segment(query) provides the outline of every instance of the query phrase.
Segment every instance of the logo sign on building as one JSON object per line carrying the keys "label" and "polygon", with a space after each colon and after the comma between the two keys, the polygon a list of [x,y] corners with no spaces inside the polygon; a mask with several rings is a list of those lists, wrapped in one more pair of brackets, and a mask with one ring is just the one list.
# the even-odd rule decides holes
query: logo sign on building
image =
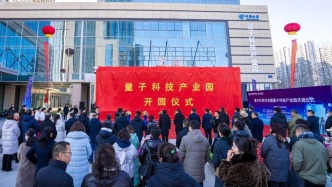
{"label": "logo sign on building", "polygon": [[255,14],[239,14],[239,16],[240,20],[244,20],[243,21],[247,20],[251,21],[254,20],[260,20],[260,16]]}
{"label": "logo sign on building", "polygon": [[253,23],[249,23],[247,24],[248,28],[248,33],[249,37],[248,38],[249,44],[250,58],[251,62],[252,72],[259,72],[259,68],[257,59],[256,58],[257,54],[255,42],[254,31],[254,27]]}

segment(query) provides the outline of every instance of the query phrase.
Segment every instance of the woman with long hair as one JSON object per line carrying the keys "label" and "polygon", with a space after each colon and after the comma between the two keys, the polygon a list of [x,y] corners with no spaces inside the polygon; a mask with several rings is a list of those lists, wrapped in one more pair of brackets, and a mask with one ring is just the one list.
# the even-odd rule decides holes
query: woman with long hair
{"label": "woman with long hair", "polygon": [[[233,143],[232,142],[232,138],[230,137],[231,133],[231,131],[229,127],[224,123],[223,124],[219,124],[218,129],[219,137],[215,139],[214,144],[213,144],[211,149],[213,152],[212,162],[213,162],[215,170],[216,169],[219,167],[219,166],[222,160],[227,158],[227,153],[231,148]],[[217,177],[216,176],[215,183],[215,187],[223,186],[223,182]]]}
{"label": "woman with long hair", "polygon": [[158,186],[165,187],[200,187],[200,185],[190,176],[184,171],[183,165],[179,162],[179,158],[176,151],[176,147],[173,144],[169,143],[163,143],[159,145],[158,152],[157,151],[159,163],[157,163],[156,168],[156,172],[147,182],[147,187],[154,187]]}
{"label": "woman with long hair", "polygon": [[66,142],[70,143],[71,151],[72,151],[71,160],[68,165],[66,171],[69,174],[73,177],[74,185],[76,187],[77,187],[81,186],[84,176],[88,174],[89,172],[89,164],[88,159],[89,159],[92,152],[89,136],[86,133],[85,127],[84,126],[81,122],[77,121],[71,126],[70,131],[65,139]]}
{"label": "woman with long hair", "polygon": [[26,141],[22,143],[19,147],[18,152],[19,165],[18,172],[16,180],[16,187],[20,187],[33,186],[34,182],[35,173],[36,169],[36,165],[27,159],[26,154],[30,148],[34,145],[37,139],[36,136],[36,132],[34,129],[30,128],[25,132],[25,139]]}
{"label": "woman with long hair", "polygon": [[52,127],[48,126],[46,126],[43,130],[38,140],[29,150],[26,155],[27,158],[33,163],[37,165],[35,175],[37,174],[38,170],[49,165],[49,161],[52,157],[52,150],[53,146],[56,142],[53,140],[53,136],[54,132]]}
{"label": "woman with long hair", "polygon": [[132,187],[132,182],[129,175],[124,171],[120,170],[120,166],[117,160],[115,151],[112,145],[108,143],[99,145],[97,149],[95,161],[93,164],[93,168],[92,173],[85,176],[82,183],[82,187],[120,187],[118,186],[125,187]]}
{"label": "woman with long hair", "polygon": [[65,137],[66,139],[66,134],[65,125],[59,114],[56,114],[54,118],[54,123],[56,127],[57,135],[55,141],[57,142],[64,141]]}
{"label": "woman with long hair", "polygon": [[249,187],[268,187],[268,181],[270,174],[267,168],[261,163],[257,159],[257,142],[255,139],[242,137],[234,138],[232,149],[229,150],[227,154],[227,159],[222,161],[219,167],[218,176],[224,183],[224,187],[242,186]]}
{"label": "woman with long hair", "polygon": [[282,127],[280,124],[271,124],[270,129],[271,127],[271,134],[267,136],[263,142],[261,149],[261,155],[264,159],[264,163],[269,170],[271,174],[271,176],[268,183],[269,187],[287,187],[287,182],[288,174],[290,163],[289,152],[290,154],[288,142],[286,138],[283,134]]}

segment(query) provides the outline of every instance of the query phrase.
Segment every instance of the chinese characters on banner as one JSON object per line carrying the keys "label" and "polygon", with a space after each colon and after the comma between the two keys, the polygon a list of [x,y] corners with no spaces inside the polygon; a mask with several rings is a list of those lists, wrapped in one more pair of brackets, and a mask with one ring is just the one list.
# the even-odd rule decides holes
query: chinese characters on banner
{"label": "chinese characters on banner", "polygon": [[157,119],[159,118],[158,114],[161,110],[166,109],[172,118],[176,109],[181,109],[186,116],[194,106],[200,115],[204,114],[205,107],[214,111],[219,110],[222,105],[231,116],[235,108],[242,106],[240,68],[212,67],[194,67],[164,67],[99,67],[96,74],[96,103],[101,113],[101,120],[107,113],[114,114],[117,109],[121,107],[134,113],[138,110],[142,111],[146,110]]}
{"label": "chinese characters on banner", "polygon": [[252,72],[259,72],[258,62],[256,58],[257,54],[255,41],[254,32],[254,27],[253,23],[248,23],[248,27],[249,41],[249,47],[251,60]]}
{"label": "chinese characters on banner", "polygon": [[[146,84],[148,83],[142,82],[138,83],[138,85],[134,86],[131,82],[129,83],[125,83],[124,86],[124,91],[127,92],[142,92],[146,91],[157,92],[179,92],[184,91],[184,89],[191,89],[193,93],[194,92],[199,92],[203,91],[208,92],[213,92],[214,87],[214,83],[205,83],[205,87],[201,89],[201,84],[197,83],[198,82],[193,83],[191,87],[189,88],[187,83],[179,83],[178,85],[174,85],[174,83],[170,82],[166,82],[162,88],[159,86],[162,85],[158,82],[154,82],[149,85]],[[160,97],[156,98],[155,98],[148,97],[144,98],[144,106],[150,106],[154,104],[158,106],[167,106],[168,103],[172,106],[194,106],[193,103],[193,98],[189,97],[182,100],[179,99],[181,98],[173,97],[168,100],[164,97]]]}

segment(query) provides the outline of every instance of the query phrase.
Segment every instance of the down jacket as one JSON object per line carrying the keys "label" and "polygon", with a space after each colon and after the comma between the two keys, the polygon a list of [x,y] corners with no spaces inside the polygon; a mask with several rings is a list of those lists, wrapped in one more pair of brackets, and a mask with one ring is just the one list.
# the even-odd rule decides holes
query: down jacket
{"label": "down jacket", "polygon": [[118,160],[122,170],[128,173],[131,179],[132,178],[134,177],[134,159],[138,158],[138,153],[136,149],[133,144],[129,141],[124,142],[119,140],[117,140],[117,142],[113,144],[114,149],[116,153],[116,156]]}
{"label": "down jacket", "polygon": [[181,142],[179,150],[180,152],[180,161],[182,161],[184,166],[185,172],[191,176],[199,183],[203,182],[205,178],[204,169],[204,167],[210,156],[210,146],[208,140],[204,137],[199,129],[194,129],[194,130],[187,132],[189,133],[185,136],[184,136]]}
{"label": "down jacket", "polygon": [[89,136],[84,132],[78,131],[74,131],[69,133],[68,133],[66,138],[65,141],[69,143],[70,143],[72,153],[70,162],[69,163],[67,167],[66,172],[72,176],[74,181],[74,186],[76,187],[80,187],[84,177],[89,173],[89,164],[88,159],[89,159],[92,152]]}
{"label": "down jacket", "polygon": [[[287,148],[285,143],[281,143],[281,148],[278,147],[277,140],[275,136],[273,135],[268,135],[265,139],[262,145],[261,150],[261,155],[264,159],[264,163],[269,170],[271,174],[269,181],[280,182],[287,182],[289,167],[290,164],[289,151]],[[286,138],[285,141],[287,141]]]}
{"label": "down jacket", "polygon": [[7,154],[10,155],[18,152],[18,138],[20,135],[20,131],[18,126],[18,122],[14,120],[6,120],[3,125],[2,128],[2,138],[3,154]]}
{"label": "down jacket", "polygon": [[65,137],[66,139],[66,134],[65,125],[63,121],[62,120],[58,120],[55,126],[56,126],[57,136],[55,140],[56,142],[63,141],[64,141]]}

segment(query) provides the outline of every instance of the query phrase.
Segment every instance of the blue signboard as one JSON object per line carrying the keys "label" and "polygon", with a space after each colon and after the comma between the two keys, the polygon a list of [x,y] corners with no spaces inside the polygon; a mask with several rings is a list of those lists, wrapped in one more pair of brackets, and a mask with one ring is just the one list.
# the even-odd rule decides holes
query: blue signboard
{"label": "blue signboard", "polygon": [[242,21],[249,20],[247,21],[252,20],[260,20],[260,16],[256,14],[239,14],[239,16],[240,20],[244,20]]}

